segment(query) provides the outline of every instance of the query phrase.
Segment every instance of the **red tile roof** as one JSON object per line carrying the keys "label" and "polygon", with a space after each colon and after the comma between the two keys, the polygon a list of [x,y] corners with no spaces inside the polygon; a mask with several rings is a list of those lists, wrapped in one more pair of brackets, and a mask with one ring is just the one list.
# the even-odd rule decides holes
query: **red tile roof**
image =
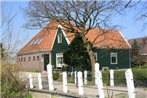
{"label": "red tile roof", "polygon": [[94,42],[94,46],[96,47],[103,48],[129,48],[127,49],[131,48],[130,46],[125,39],[121,34],[119,31],[115,30],[102,30],[98,29],[94,28],[96,29],[91,29],[87,34],[86,36],[90,42]]}
{"label": "red tile roof", "polygon": [[[40,50],[48,50],[49,51],[51,49],[53,41],[54,41],[55,34],[57,29],[56,26],[57,28],[57,24],[53,22],[50,22],[46,27],[42,29],[39,33],[28,42],[17,54],[21,54],[26,53],[31,51]],[[43,38],[43,40],[38,44],[33,45],[32,43],[38,39],[40,38]],[[52,27],[53,28],[48,28],[48,27]]]}
{"label": "red tile roof", "polygon": [[[86,36],[88,40],[92,42],[95,41],[94,44],[95,47],[106,48],[125,48],[129,49],[130,47],[126,40],[123,37],[120,33],[121,32],[119,32],[115,30],[103,30],[95,29],[91,29],[87,34]],[[18,53],[18,54],[22,54],[33,51],[41,50],[50,51],[52,47],[54,39],[55,38],[58,25],[56,22],[51,22],[44,28],[23,47]],[[67,37],[70,43],[74,37],[73,35],[74,35],[73,33],[69,32],[65,32]],[[38,44],[32,44],[33,42],[39,40],[37,39],[41,39],[42,37],[42,41]],[[105,32],[102,32],[103,31]]]}

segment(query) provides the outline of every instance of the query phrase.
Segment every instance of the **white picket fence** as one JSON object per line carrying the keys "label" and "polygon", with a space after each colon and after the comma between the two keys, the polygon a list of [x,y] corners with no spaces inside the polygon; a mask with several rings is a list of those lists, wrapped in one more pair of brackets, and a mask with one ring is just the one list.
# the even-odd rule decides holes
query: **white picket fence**
{"label": "white picket fence", "polygon": [[[105,98],[103,83],[102,78],[102,74],[100,70],[99,69],[99,65],[97,62],[95,65],[95,83],[97,87],[99,96],[99,98]],[[81,71],[77,72],[75,70],[74,75],[75,79],[74,80],[75,84],[78,83],[78,94],[80,95],[84,95],[84,91],[83,84],[88,84],[87,83],[87,71],[84,71],[84,83],[83,82],[82,72]],[[126,81],[128,90],[128,97],[131,98],[135,98],[135,91],[133,77],[132,71],[131,69],[127,69],[125,72]],[[47,66],[47,70],[48,80],[49,90],[52,91],[54,90],[53,79],[52,69],[52,65],[48,64]],[[63,82],[63,93],[67,93],[68,92],[67,77],[67,72],[63,72],[62,74]],[[110,86],[114,86],[114,70],[111,69],[110,72]],[[43,89],[43,86],[41,73],[38,73],[38,85],[39,89]],[[31,72],[29,75],[29,85],[32,90],[33,87],[33,78]],[[78,76],[78,80],[77,78]]]}

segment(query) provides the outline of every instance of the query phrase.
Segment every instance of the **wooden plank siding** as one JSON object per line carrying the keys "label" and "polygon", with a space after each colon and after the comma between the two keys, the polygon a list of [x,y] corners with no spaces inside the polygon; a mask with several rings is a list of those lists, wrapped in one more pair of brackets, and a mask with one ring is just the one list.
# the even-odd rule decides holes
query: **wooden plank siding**
{"label": "wooden plank siding", "polygon": [[[98,49],[98,48],[94,50],[94,53],[97,53],[97,61],[100,65],[100,69],[102,69],[104,67],[108,67],[110,69],[117,69],[117,68],[121,69],[130,68],[131,64],[130,63],[130,50],[128,49],[108,49],[110,48],[106,49]],[[111,59],[110,54],[112,53],[117,53],[117,56],[118,60],[117,64],[111,64]]]}
{"label": "wooden plank siding", "polygon": [[[68,45],[67,41],[66,40],[64,35],[63,34],[61,29],[59,28],[57,32],[53,46],[51,53],[52,55],[51,54],[52,60],[52,66],[53,64],[56,69],[56,54],[58,53],[62,53],[67,49]],[[62,43],[58,43],[58,35],[61,34],[62,36]]]}
{"label": "wooden plank siding", "polygon": [[[108,67],[110,69],[117,69],[117,68],[121,69],[130,68],[131,64],[130,63],[130,49],[113,49],[109,48],[107,49],[103,48],[105,49],[101,48],[96,48],[94,51],[94,53],[97,53],[97,59],[99,60],[97,60],[100,65],[101,70],[104,67]],[[51,53],[52,53],[51,60],[52,58],[52,66],[53,64],[55,69],[56,67],[56,54],[58,53],[62,53],[67,49],[68,45],[67,41],[66,41],[65,37],[62,32],[61,29],[58,29],[57,34],[55,38],[55,39]],[[117,53],[118,59],[118,63],[116,64],[111,64],[110,57],[110,53]],[[62,43],[58,43],[58,35],[61,34],[62,34]]]}

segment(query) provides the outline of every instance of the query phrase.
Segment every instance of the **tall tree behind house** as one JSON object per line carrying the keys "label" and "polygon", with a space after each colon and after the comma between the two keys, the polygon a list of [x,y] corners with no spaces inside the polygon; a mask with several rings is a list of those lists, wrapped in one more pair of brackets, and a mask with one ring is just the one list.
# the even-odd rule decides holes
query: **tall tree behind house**
{"label": "tall tree behind house", "polygon": [[[123,13],[126,8],[130,7],[131,3],[125,2],[121,1],[123,0],[111,1],[104,1],[106,0],[100,1],[80,1],[73,0],[69,1],[31,1],[28,6],[25,10],[25,13],[28,19],[28,20],[25,26],[30,29],[34,28],[38,28],[42,27],[48,23],[50,21],[55,21],[59,23],[66,31],[69,31],[74,33],[78,33],[81,38],[86,46],[86,49],[90,59],[90,62],[92,66],[92,76],[93,78],[95,74],[94,72],[95,66],[94,66],[96,61],[95,60],[94,53],[93,53],[91,45],[88,42],[86,38],[86,35],[90,29],[94,28],[98,28],[102,29],[105,28],[114,29],[115,26],[109,25],[110,17],[116,13]],[[104,30],[103,33],[109,33]]]}
{"label": "tall tree behind house", "polygon": [[132,46],[131,55],[131,61],[133,65],[131,65],[135,67],[136,66],[141,66],[142,65],[144,61],[142,55],[141,57],[140,51],[141,47],[140,46],[135,39],[134,41],[131,46]]}

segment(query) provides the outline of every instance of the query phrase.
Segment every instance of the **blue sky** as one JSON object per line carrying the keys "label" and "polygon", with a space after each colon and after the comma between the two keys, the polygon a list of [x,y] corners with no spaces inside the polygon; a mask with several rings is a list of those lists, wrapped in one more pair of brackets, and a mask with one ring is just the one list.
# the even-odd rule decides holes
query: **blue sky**
{"label": "blue sky", "polygon": [[[118,14],[114,16],[111,23],[115,25],[119,25],[118,29],[120,30],[120,31],[124,36],[127,40],[133,38],[142,37],[147,36],[147,28],[146,30],[142,30],[143,28],[143,23],[146,22],[147,22],[147,20],[144,20],[136,21],[136,17],[135,16],[137,15],[137,11],[138,12],[141,5],[138,5],[138,8],[134,8],[129,10],[123,15],[118,15]],[[27,38],[22,45],[22,46],[28,42],[31,38],[37,34],[40,30],[27,30],[23,28],[23,24],[25,23],[26,19],[24,14],[23,13],[22,8],[25,8],[27,6],[28,2],[24,0],[23,1],[2,1],[2,3],[4,2],[7,10],[8,10],[12,9],[10,10],[14,13],[12,14],[16,14],[16,15],[13,21],[14,21],[15,32],[19,32],[20,33],[20,37],[22,37],[22,38],[28,34]]]}

